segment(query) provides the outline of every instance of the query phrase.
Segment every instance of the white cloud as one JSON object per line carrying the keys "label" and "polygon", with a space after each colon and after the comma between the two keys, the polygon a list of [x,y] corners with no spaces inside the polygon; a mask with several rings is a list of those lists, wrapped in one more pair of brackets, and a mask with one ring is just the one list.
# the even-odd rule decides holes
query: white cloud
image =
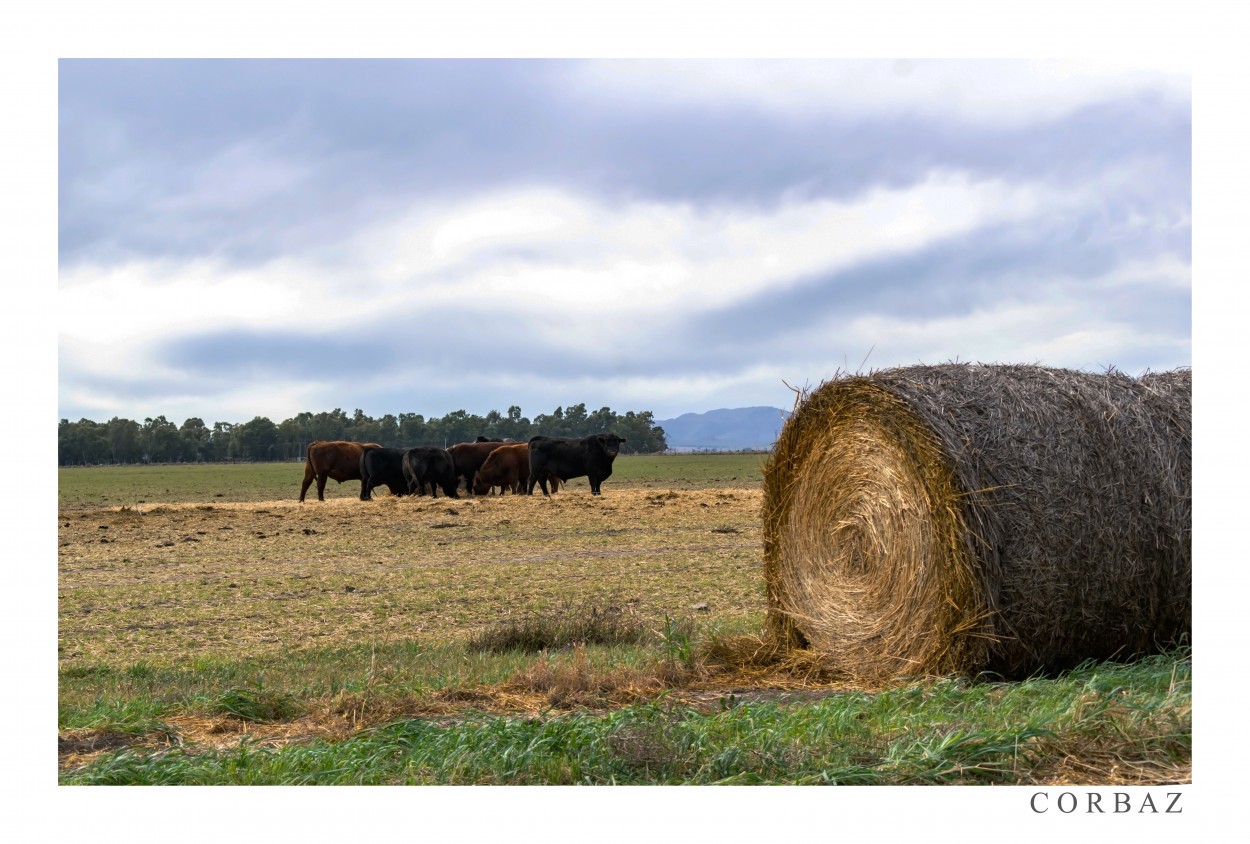
{"label": "white cloud", "polygon": [[946,173],[905,189],[875,190],[854,202],[802,201],[769,210],[736,207],[700,208],[686,204],[638,203],[617,207],[586,197],[539,189],[486,195],[451,207],[423,207],[344,246],[347,259],[331,267],[291,258],[245,269],[211,261],[133,263],[108,269],[79,265],[62,273],[59,312],[60,333],[67,343],[100,343],[97,362],[133,354],[143,341],[225,328],[321,331],[346,330],[391,311],[461,304],[473,296],[502,297],[497,307],[568,322],[555,339],[572,347],[597,338],[581,335],[577,317],[599,313],[646,315],[735,302],[814,273],[828,272],[869,258],[910,250],[996,222],[1035,214],[1040,203],[1057,201],[1036,187],[970,180],[962,174]]}
{"label": "white cloud", "polygon": [[126,353],[146,340],[226,326],[262,328],[297,322],[309,288],[315,289],[313,268],[301,268],[289,261],[246,269],[227,269],[211,259],[184,262],[135,262],[109,269],[81,264],[62,272],[58,300],[58,326],[62,341],[89,341],[99,343],[104,354],[110,348]]}
{"label": "white cloud", "polygon": [[[1184,348],[1177,348],[1177,337],[1143,335],[1130,324],[1092,313],[1078,300],[1053,297],[1051,285],[1039,285],[1035,298],[1018,297],[965,314],[926,320],[909,319],[882,314],[871,314],[843,321],[836,317],[793,338],[789,347],[792,357],[799,351],[823,350],[829,355],[824,360],[848,361],[853,372],[871,348],[866,369],[876,368],[873,361],[889,361],[890,366],[917,363],[938,363],[955,360],[989,363],[1031,363],[1095,371],[1120,362],[1124,349],[1139,346],[1158,348],[1160,361],[1184,354]],[[835,374],[829,366],[814,366],[824,379]],[[798,371],[812,372],[814,361],[804,360]]]}
{"label": "white cloud", "polygon": [[634,203],[617,207],[589,198],[540,189],[487,196],[436,213],[420,207],[403,221],[369,234],[353,249],[373,264],[370,274],[393,307],[406,300],[438,304],[459,302],[469,295],[523,295],[514,308],[547,312],[554,308],[576,314],[615,308],[624,311],[694,308],[737,301],[815,273],[829,272],[869,258],[916,249],[989,223],[1029,217],[1045,202],[1062,203],[1064,199],[1037,186],[973,180],[960,173],[934,173],[926,182],[900,189],[877,189],[854,201],[797,201],[767,210],[740,206],[698,207],[687,204]]}
{"label": "white cloud", "polygon": [[902,59],[805,61],[791,60],[595,62],[575,66],[570,83],[597,94],[684,107],[713,103],[737,104],[766,112],[867,115],[914,113],[947,120],[953,117],[1004,125],[1053,117],[1131,93],[1153,91],[1175,102],[1189,102],[1190,86],[1189,68],[1165,58],[1149,61],[1066,61]]}
{"label": "white cloud", "polygon": [[1131,287],[1145,291],[1150,289],[1175,290],[1192,290],[1192,268],[1190,264],[1176,256],[1164,254],[1151,260],[1135,260],[1127,261],[1112,268],[1108,273],[1090,280],[1088,284],[1106,288],[1116,288]]}

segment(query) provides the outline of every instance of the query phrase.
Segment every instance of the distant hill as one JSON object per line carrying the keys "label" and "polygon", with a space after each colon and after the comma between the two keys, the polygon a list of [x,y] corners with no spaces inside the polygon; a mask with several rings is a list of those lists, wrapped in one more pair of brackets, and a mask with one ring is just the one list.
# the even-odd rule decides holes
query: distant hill
{"label": "distant hill", "polygon": [[657,420],[656,424],[663,428],[668,448],[677,450],[706,449],[740,450],[749,449],[771,449],[788,413],[778,408],[770,407],[749,407],[732,409],[717,409],[702,413],[688,413],[672,419]]}

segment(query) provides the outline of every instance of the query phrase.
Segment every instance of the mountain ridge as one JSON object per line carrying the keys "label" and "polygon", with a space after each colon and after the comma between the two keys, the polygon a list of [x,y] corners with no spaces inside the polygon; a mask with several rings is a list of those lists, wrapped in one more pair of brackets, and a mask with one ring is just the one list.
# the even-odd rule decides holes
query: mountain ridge
{"label": "mountain ridge", "polygon": [[658,420],[654,423],[663,429],[668,447],[674,450],[766,450],[771,448],[789,412],[767,405],[740,408],[721,408],[699,413],[685,413],[671,419]]}

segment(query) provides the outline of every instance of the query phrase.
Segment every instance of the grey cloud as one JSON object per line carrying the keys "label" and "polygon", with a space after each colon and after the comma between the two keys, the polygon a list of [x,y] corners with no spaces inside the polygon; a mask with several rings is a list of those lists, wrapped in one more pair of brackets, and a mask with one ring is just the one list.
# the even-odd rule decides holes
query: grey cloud
{"label": "grey cloud", "polygon": [[[613,398],[615,380],[628,377],[681,379],[765,367],[796,378],[792,334],[873,314],[914,321],[1052,297],[1084,307],[1092,324],[1121,323],[1138,334],[1108,363],[1130,371],[1188,361],[1191,312],[1189,291],[1143,284],[1094,288],[1094,280],[1118,267],[1163,256],[1190,261],[1191,122],[1188,108],[1142,93],[1028,125],[990,126],[913,114],[867,117],[836,112],[798,116],[756,112],[739,103],[680,107],[604,97],[564,84],[579,65],[565,62],[63,61],[60,68],[59,245],[62,265],[212,256],[243,264],[297,254],[304,263],[345,261],[340,245],[354,233],[412,208],[513,186],[554,186],[616,202],[632,199],[774,208],[798,198],[849,199],[875,187],[906,187],[944,169],[1080,192],[1094,201],[1062,213],[1043,208],[1025,223],[995,225],[906,254],[894,254],[801,279],[742,303],[639,322],[626,345],[568,350],[559,315],[529,323],[504,310],[464,306],[386,314],[340,335],[230,330],[179,338],[157,349],[162,367],[175,367],[178,375],[92,377],[90,389],[136,405],[197,396],[207,420],[217,399],[240,385],[306,382],[328,383],[325,403],[307,410],[362,406],[368,413],[503,409],[516,402],[531,416],[572,400],[639,410]],[[565,394],[572,379],[602,386],[601,396]],[[62,359],[61,386],[72,388],[80,377],[72,361]],[[496,261],[525,257],[524,246],[476,257]],[[99,411],[63,404],[62,416],[99,418]],[[876,354],[868,366],[913,363]]]}
{"label": "grey cloud", "polygon": [[[937,168],[969,170],[986,177],[1046,179],[1079,187],[1116,162],[1151,160],[1158,171],[1148,190],[1189,199],[1189,113],[1147,95],[1113,102],[1038,124],[1010,129],[940,121],[913,115],[869,119],[834,113],[805,118],[758,113],[740,105],[691,107],[648,106],[571,93],[560,83],[576,64],[515,61],[247,61],[63,61],[60,86],[60,245],[62,261],[215,254],[243,262],[260,261],[294,249],[312,249],[394,213],[411,202],[467,195],[484,188],[539,183],[612,197],[770,206],[795,196],[848,198],[872,187],[910,185]],[[233,167],[262,174],[279,164],[302,173],[241,205],[193,179],[226,153]],[[198,189],[197,201],[176,207]]]}
{"label": "grey cloud", "polygon": [[[691,345],[727,352],[746,349],[753,353],[767,347],[772,338],[827,321],[831,315],[859,316],[882,313],[898,319],[927,319],[962,315],[1009,300],[1029,302],[1049,292],[1087,303],[1092,312],[1112,314],[1132,323],[1151,322],[1175,334],[1189,337],[1189,290],[1156,291],[1146,294],[1133,287],[1089,291],[1089,280],[1108,273],[1127,260],[1173,256],[1187,262],[1190,251],[1187,227],[1160,237],[1145,234],[1112,242],[1088,234],[1088,221],[1079,217],[1072,220],[1032,221],[1030,225],[990,227],[910,253],[868,261],[843,270],[799,280],[781,290],[767,291],[745,301],[695,315],[686,331]],[[1067,289],[1055,289],[1056,279],[1073,278]]]}
{"label": "grey cloud", "polygon": [[[992,226],[908,253],[867,261],[839,271],[798,280],[732,305],[688,314],[667,313],[662,323],[640,320],[626,348],[604,345],[571,352],[560,344],[563,317],[525,320],[494,299],[488,308],[476,301],[438,307],[437,314],[416,305],[409,313],[390,313],[353,328],[350,336],[226,331],[181,338],[159,350],[160,358],[196,379],[268,377],[316,380],[331,372],[348,383],[391,373],[442,381],[481,372],[486,378],[506,376],[522,384],[536,372],[547,378],[683,377],[710,372],[733,372],[776,359],[788,336],[844,315],[845,322],[874,313],[902,320],[964,316],[1008,302],[1042,302],[1058,297],[1081,304],[1092,324],[1109,321],[1130,324],[1143,333],[1189,342],[1191,311],[1189,290],[1136,284],[1093,287],[1094,281],[1132,260],[1145,261],[1168,256],[1187,262],[1189,253],[1188,227],[1160,232],[1137,230],[1135,236],[1109,239],[1089,232],[1105,231],[1106,226],[1079,216],[1068,219],[1036,219],[1023,224]],[[1106,362],[1132,368],[1138,358]],[[618,321],[630,317],[594,317]]]}

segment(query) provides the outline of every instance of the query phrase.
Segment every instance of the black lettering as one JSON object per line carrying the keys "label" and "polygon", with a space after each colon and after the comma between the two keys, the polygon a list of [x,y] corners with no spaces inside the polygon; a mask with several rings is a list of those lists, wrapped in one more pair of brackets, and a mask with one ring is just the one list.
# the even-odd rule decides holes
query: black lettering
{"label": "black lettering", "polygon": [[1146,811],[1147,805],[1152,813],[1158,813],[1152,798],[1148,791],[1144,797],[1144,799],[1138,811],[1139,814]]}
{"label": "black lettering", "polygon": [[1164,813],[1182,813],[1184,809],[1180,808],[1173,809],[1179,801],[1182,793],[1177,792],[1175,793],[1168,793],[1168,796],[1172,797],[1172,799]]}
{"label": "black lettering", "polygon": [[[1064,792],[1059,795],[1058,802],[1059,809],[1062,813],[1069,814],[1075,811],[1078,805],[1078,800],[1075,794],[1071,792]],[[1064,797],[1070,798],[1070,808],[1065,809]]]}
{"label": "black lettering", "polygon": [[1104,813],[1104,811],[1100,805],[1101,795],[1096,792],[1091,792],[1088,794],[1089,802],[1087,809],[1087,813],[1093,813],[1095,808],[1099,814]]}
{"label": "black lettering", "polygon": [[1044,813],[1048,811],[1048,808],[1038,809],[1036,805],[1036,801],[1038,797],[1048,798],[1048,794],[1044,792],[1036,792],[1030,799],[1030,808],[1036,813]]}
{"label": "black lettering", "polygon": [[1115,794],[1115,802],[1116,804],[1115,813],[1121,813],[1131,811],[1130,798],[1129,793],[1117,792]]}

